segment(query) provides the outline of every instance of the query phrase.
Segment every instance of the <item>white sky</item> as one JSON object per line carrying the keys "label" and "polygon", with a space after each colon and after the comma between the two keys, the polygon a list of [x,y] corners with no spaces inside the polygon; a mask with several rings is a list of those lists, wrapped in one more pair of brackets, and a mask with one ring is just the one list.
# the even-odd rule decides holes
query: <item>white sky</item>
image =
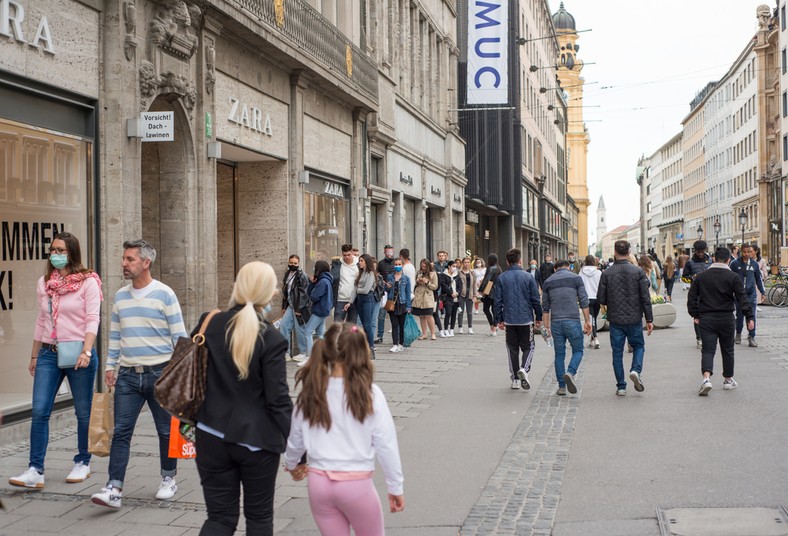
{"label": "white sky", "polygon": [[[566,10],[574,16],[578,30],[593,29],[579,35],[579,59],[596,65],[585,65],[584,117],[590,134],[588,165],[590,244],[596,241],[596,208],[600,195],[604,195],[608,231],[620,225],[634,223],[639,217],[638,189],[635,179],[637,161],[642,154],[649,156],[681,129],[681,121],[689,112],[689,103],[708,82],[722,77],[757,30],[756,7],[764,3],[774,8],[774,1],[763,2],[746,0],[564,0]],[[554,14],[559,8],[560,0],[548,0]]]}

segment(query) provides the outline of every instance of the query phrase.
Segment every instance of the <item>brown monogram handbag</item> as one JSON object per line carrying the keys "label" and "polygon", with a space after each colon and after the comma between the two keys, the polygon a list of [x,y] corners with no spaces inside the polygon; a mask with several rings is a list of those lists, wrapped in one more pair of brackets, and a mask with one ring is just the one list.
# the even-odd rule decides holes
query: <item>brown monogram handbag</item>
{"label": "brown monogram handbag", "polygon": [[154,395],[158,403],[173,416],[185,423],[194,424],[197,413],[203,402],[205,397],[208,356],[208,349],[205,345],[205,338],[204,333],[210,321],[221,310],[215,309],[208,314],[200,327],[199,332],[190,339],[182,336],[178,341],[170,360],[164,369],[161,376],[154,385]]}

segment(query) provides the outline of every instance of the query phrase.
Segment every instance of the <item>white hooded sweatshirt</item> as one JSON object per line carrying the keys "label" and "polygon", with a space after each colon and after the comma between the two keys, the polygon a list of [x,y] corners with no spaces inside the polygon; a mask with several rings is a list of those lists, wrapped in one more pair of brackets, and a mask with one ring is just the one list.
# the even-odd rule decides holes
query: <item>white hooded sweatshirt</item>
{"label": "white hooded sweatshirt", "polygon": [[580,270],[580,275],[582,279],[589,299],[596,299],[599,284],[601,277],[601,271],[595,266],[585,266]]}

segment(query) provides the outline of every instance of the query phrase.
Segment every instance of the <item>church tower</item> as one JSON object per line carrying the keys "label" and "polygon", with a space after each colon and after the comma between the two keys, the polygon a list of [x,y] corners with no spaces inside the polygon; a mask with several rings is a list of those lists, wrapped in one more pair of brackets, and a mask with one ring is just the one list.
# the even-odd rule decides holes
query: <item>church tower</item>
{"label": "church tower", "polygon": [[[556,59],[557,77],[567,97],[567,144],[568,192],[578,206],[578,254],[583,255],[588,254],[589,227],[588,222],[588,208],[590,204],[587,183],[587,155],[590,136],[583,120],[583,91],[584,79],[581,75],[583,62],[576,57],[580,48],[577,43],[578,39],[574,17],[567,12],[562,1],[558,10],[552,17],[560,47],[560,56]],[[598,207],[603,211],[603,206]]]}
{"label": "church tower", "polygon": [[606,210],[603,198],[601,195],[600,198],[597,209],[597,243],[601,243],[601,238],[607,233],[606,218]]}

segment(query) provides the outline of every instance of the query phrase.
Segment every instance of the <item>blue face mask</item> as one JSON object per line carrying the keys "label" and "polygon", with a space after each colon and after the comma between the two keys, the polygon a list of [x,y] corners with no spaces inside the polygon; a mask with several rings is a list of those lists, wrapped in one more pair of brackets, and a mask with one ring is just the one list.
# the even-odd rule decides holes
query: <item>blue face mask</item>
{"label": "blue face mask", "polygon": [[266,313],[270,313],[272,310],[271,304],[269,303],[263,308],[263,312]]}
{"label": "blue face mask", "polygon": [[51,264],[57,269],[61,269],[68,265],[68,259],[67,254],[51,254],[49,258]]}
{"label": "blue face mask", "polygon": [[395,266],[394,268],[396,272],[401,272],[403,267],[401,266]]}

